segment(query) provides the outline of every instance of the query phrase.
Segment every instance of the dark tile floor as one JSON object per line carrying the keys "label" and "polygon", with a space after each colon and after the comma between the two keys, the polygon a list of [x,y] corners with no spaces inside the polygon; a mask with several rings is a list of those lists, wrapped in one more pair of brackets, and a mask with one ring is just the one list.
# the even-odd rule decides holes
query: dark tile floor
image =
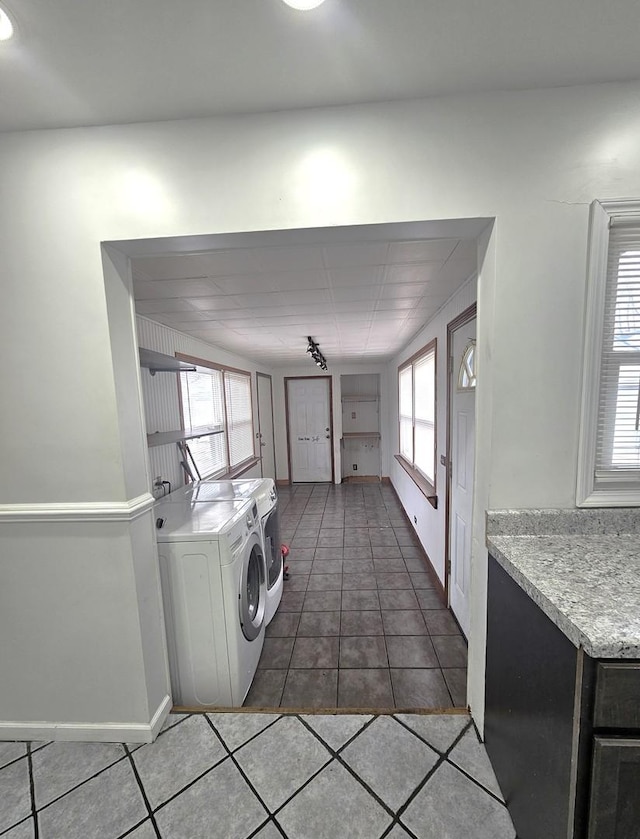
{"label": "dark tile floor", "polygon": [[427,568],[427,560],[391,486],[375,484],[307,485],[279,488],[282,541],[290,546],[289,575],[278,612],[268,627],[260,663],[245,705],[256,707],[323,708],[445,708],[466,706],[466,643],[451,612],[442,604]]}

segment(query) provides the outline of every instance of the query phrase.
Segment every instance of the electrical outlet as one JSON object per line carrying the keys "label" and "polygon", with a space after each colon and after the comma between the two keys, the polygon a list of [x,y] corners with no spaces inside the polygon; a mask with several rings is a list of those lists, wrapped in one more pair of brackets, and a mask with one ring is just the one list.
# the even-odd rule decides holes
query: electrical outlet
{"label": "electrical outlet", "polygon": [[351,419],[354,420],[356,419],[356,412],[352,412],[351,415]]}
{"label": "electrical outlet", "polygon": [[414,524],[418,525],[417,524],[417,516],[414,515],[413,520],[414,520]]}
{"label": "electrical outlet", "polygon": [[352,469],[353,471],[357,471],[358,467],[357,464],[353,464]]}

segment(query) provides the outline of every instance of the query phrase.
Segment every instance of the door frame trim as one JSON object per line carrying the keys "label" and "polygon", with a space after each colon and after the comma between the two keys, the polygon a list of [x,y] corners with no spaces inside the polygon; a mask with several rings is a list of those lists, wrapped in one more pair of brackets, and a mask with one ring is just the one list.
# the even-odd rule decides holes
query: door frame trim
{"label": "door frame trim", "polygon": [[451,481],[452,477],[451,463],[452,433],[451,426],[453,367],[452,361],[453,333],[457,330],[477,317],[477,302],[475,302],[447,324],[447,351],[446,355],[447,383],[446,428],[446,468],[447,472],[445,496],[445,513],[444,590],[447,604],[450,608],[450,596],[449,585],[451,569],[450,544]]}
{"label": "door frame trim", "polygon": [[[269,380],[271,409],[272,435],[272,446],[274,465],[274,481],[277,474],[276,452],[275,443],[275,422],[273,404],[273,381],[271,375],[256,371],[256,409],[258,424],[258,434],[262,434],[261,426],[260,409],[259,384],[259,377]],[[261,476],[264,478],[263,460],[260,451],[260,460]],[[259,444],[262,438],[258,437]]]}
{"label": "door frame trim", "polygon": [[306,380],[310,379],[315,380],[321,379],[328,380],[329,390],[328,389],[329,408],[330,440],[331,484],[335,483],[334,429],[333,416],[333,398],[332,375],[322,376],[296,376],[284,377],[285,405],[286,434],[287,442],[288,478],[289,486],[293,483],[292,478],[291,449],[289,407],[289,382],[296,380]]}

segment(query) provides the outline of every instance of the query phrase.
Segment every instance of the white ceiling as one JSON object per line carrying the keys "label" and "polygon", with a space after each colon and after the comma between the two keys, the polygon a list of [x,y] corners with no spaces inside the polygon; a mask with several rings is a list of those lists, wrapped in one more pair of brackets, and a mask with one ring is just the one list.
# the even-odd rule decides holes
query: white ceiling
{"label": "white ceiling", "polygon": [[640,79],[640,3],[636,0],[462,0],[450,3],[421,0],[328,0],[313,12],[298,12],[275,0],[8,0],[2,0],[18,26],[18,38],[0,45],[0,131],[148,121],[367,102],[496,89],[516,89]]}
{"label": "white ceiling", "polygon": [[[132,257],[132,266],[136,312],[207,342],[273,366],[306,363],[306,336],[311,336],[319,344],[329,366],[339,363],[382,363],[396,354],[465,281],[475,274],[477,259],[475,236],[416,238],[421,228],[415,225],[384,225],[355,228],[316,230],[311,238],[303,232],[288,231],[287,241],[264,233],[260,241],[249,247],[225,247],[225,242],[215,249]],[[471,233],[487,224],[485,219],[463,229],[454,223],[445,223],[452,233]],[[433,230],[424,224],[424,234]]]}

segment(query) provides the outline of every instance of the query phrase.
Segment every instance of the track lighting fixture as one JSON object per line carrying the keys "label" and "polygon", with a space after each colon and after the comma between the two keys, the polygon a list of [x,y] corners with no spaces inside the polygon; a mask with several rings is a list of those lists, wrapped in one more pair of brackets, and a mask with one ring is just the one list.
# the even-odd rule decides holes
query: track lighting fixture
{"label": "track lighting fixture", "polygon": [[324,371],[328,370],[327,369],[326,359],[320,350],[319,346],[310,335],[307,338],[308,343],[306,351],[311,357],[315,364],[320,367]]}

